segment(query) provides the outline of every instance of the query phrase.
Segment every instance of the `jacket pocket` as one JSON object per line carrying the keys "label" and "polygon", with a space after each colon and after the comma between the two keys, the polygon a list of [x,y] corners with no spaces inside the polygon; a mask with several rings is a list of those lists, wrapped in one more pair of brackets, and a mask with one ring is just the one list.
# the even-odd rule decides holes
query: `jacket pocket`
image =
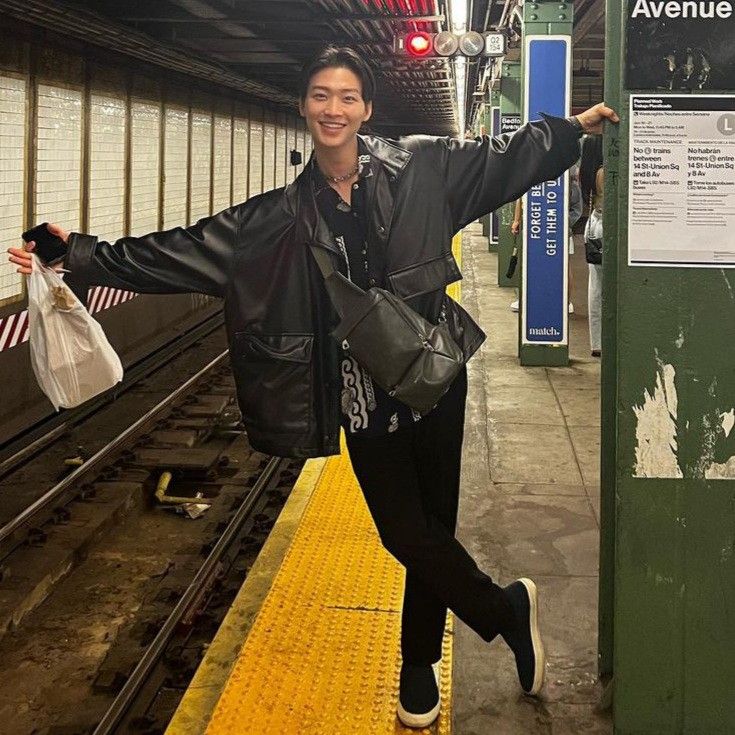
{"label": "jacket pocket", "polygon": [[276,434],[302,434],[310,431],[313,421],[313,368],[312,363],[313,335],[290,334],[269,335],[239,332],[233,337],[232,356],[240,406],[246,428]]}
{"label": "jacket pocket", "polygon": [[403,299],[407,299],[444,288],[448,284],[461,280],[462,276],[452,252],[449,251],[433,259],[392,272],[387,276],[392,292]]}

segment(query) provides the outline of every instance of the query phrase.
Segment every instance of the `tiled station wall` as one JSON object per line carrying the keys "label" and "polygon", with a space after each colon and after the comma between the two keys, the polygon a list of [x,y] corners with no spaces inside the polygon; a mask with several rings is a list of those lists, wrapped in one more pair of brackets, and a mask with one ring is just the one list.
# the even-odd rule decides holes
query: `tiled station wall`
{"label": "tiled station wall", "polygon": [[[67,229],[88,232],[106,240],[189,224],[262,192],[288,184],[301,172],[311,150],[311,139],[302,119],[294,113],[270,110],[258,104],[196,94],[155,81],[147,85],[135,84],[130,75],[87,69],[85,84],[80,78],[81,59],[72,60],[55,68],[51,81],[37,70],[44,64],[28,65],[36,71],[15,71],[0,63],[0,242],[4,247],[20,243],[20,233],[30,225],[46,221],[59,223]],[[24,299],[24,283],[5,258],[0,259],[0,308]],[[302,152],[302,165],[290,166],[290,150]],[[64,80],[63,68],[70,68],[69,78]]]}

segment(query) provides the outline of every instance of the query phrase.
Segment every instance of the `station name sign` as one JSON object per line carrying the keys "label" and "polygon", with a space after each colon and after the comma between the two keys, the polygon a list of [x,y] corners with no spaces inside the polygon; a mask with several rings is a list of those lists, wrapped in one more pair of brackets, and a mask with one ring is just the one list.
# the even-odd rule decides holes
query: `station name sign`
{"label": "station name sign", "polygon": [[680,18],[703,19],[730,19],[735,12],[735,8],[730,0],[635,0],[630,16],[632,18],[643,18],[652,19],[665,18],[676,19]]}
{"label": "station name sign", "polygon": [[735,55],[732,50],[735,36],[735,0],[627,0],[625,87],[632,91],[670,93],[682,92],[735,91]]}
{"label": "station name sign", "polygon": [[506,113],[501,115],[500,126],[499,132],[502,134],[505,133],[514,133],[521,125],[521,118],[520,114],[514,113]]}

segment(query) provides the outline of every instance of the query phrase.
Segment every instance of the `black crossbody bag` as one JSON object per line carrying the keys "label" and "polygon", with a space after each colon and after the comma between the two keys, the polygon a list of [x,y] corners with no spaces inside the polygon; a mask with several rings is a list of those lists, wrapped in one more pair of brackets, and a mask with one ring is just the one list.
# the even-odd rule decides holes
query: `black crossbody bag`
{"label": "black crossbody bag", "polygon": [[463,352],[452,337],[445,322],[433,325],[412,309],[400,298],[384,289],[373,287],[365,291],[334,269],[329,254],[321,248],[311,245],[312,252],[323,276],[327,292],[341,320],[332,334],[359,364],[367,370],[378,385],[390,395],[422,414],[428,413],[446,392],[464,364]]}

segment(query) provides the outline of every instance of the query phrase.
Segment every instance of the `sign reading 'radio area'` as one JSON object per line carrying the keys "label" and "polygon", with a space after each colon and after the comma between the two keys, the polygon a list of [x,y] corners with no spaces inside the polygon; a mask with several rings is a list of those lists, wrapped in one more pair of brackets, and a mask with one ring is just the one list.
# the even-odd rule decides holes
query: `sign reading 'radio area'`
{"label": "sign reading 'radio area'", "polygon": [[735,90],[735,56],[732,43],[735,36],[735,0],[628,0],[626,71],[626,87],[631,90],[666,91]]}

